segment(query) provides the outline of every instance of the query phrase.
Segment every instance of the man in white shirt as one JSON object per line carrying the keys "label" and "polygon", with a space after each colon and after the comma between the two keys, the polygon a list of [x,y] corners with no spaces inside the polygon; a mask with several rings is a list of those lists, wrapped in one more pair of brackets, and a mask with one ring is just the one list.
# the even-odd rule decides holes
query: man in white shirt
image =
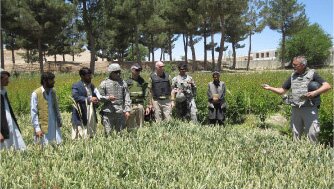
{"label": "man in white shirt", "polygon": [[31,99],[31,111],[32,123],[34,128],[35,134],[35,143],[46,144],[50,142],[54,142],[60,144],[62,140],[60,128],[62,125],[62,120],[59,109],[56,93],[53,89],[55,81],[54,82],[55,76],[52,72],[44,72],[41,76],[41,87],[37,88],[32,94]]}
{"label": "man in white shirt", "polygon": [[7,95],[7,90],[6,92],[5,86],[8,86],[9,81],[10,73],[0,68],[1,78],[0,87],[1,99],[0,103],[1,107],[0,111],[1,113],[1,122],[0,143],[0,149],[8,149],[12,148],[15,150],[25,150],[26,146],[24,142],[18,125]]}

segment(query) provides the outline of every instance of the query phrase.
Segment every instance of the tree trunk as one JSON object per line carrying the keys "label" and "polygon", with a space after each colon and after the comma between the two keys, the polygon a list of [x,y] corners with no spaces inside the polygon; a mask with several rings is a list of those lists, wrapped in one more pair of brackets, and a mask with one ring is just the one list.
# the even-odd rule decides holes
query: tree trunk
{"label": "tree trunk", "polygon": [[65,63],[65,56],[64,52],[62,56],[63,58],[63,63]]}
{"label": "tree trunk", "polygon": [[161,48],[160,61],[162,61],[163,49]]}
{"label": "tree trunk", "polygon": [[190,46],[192,54],[192,72],[196,71],[197,70],[196,59],[195,49],[194,46],[193,35],[191,35],[193,34],[189,35],[190,43],[189,41],[190,45]]}
{"label": "tree trunk", "polygon": [[212,65],[212,71],[216,70],[215,69],[215,60],[214,56],[215,52],[214,47],[215,47],[214,43],[215,45],[214,38],[214,33],[215,32],[211,31],[211,51]]}
{"label": "tree trunk", "polygon": [[74,62],[75,61],[74,56],[74,52],[72,52],[72,61]]}
{"label": "tree trunk", "polygon": [[249,70],[250,60],[251,49],[251,45],[252,39],[251,41],[252,33],[251,31],[249,34],[249,47],[248,54],[247,65],[246,70],[248,71]]}
{"label": "tree trunk", "polygon": [[233,63],[232,68],[235,69],[236,67],[236,46],[235,48],[236,44],[237,43],[232,42],[233,57]]}
{"label": "tree trunk", "polygon": [[[15,70],[15,54],[14,50],[15,52],[14,48],[11,49],[12,53],[12,61],[13,65],[12,69]],[[12,45],[12,47],[13,47],[13,46]]]}
{"label": "tree trunk", "polygon": [[43,58],[42,43],[40,35],[38,38],[38,43],[39,57],[40,71],[40,73],[43,73],[44,72],[43,63]]}
{"label": "tree trunk", "polygon": [[185,59],[185,63],[188,64],[187,52],[188,48],[188,39],[187,34],[183,34],[183,40],[184,48],[185,56],[184,54]]}
{"label": "tree trunk", "polygon": [[169,59],[171,63],[172,61],[172,41],[173,35],[170,35],[169,40],[168,49],[169,47]]}
{"label": "tree trunk", "polygon": [[155,60],[154,53],[154,37],[152,33],[151,36],[151,43],[152,47],[151,45],[152,58],[152,62],[153,64]]}
{"label": "tree trunk", "polygon": [[56,53],[54,56],[54,61],[56,65],[57,60]]}
{"label": "tree trunk", "polygon": [[205,21],[204,28],[204,35],[203,33],[204,39],[203,41],[204,45],[203,43],[204,49],[204,62],[203,64],[204,70],[207,70],[207,47],[206,49],[207,45],[207,32],[206,23]]}
{"label": "tree trunk", "polygon": [[92,72],[93,75],[95,71],[95,58],[96,54],[95,45],[95,39],[91,31],[90,33],[90,43],[91,55],[90,68]]}
{"label": "tree trunk", "polygon": [[284,69],[285,67],[285,63],[284,65],[285,61],[284,63],[285,59],[285,42],[286,38],[285,40],[286,36],[284,30],[282,33],[282,47],[281,54],[282,52],[281,57],[282,55],[281,64],[281,68]]}
{"label": "tree trunk", "polygon": [[15,45],[14,40],[14,36],[12,36],[11,39],[11,45],[12,49],[11,47],[12,57],[12,61],[13,65],[12,70],[15,70],[15,54],[14,50],[15,52],[14,47]]}
{"label": "tree trunk", "polygon": [[3,40],[3,35],[2,28],[0,28],[0,42],[1,48],[0,46],[1,50],[1,68],[5,69],[4,62],[4,55]]}
{"label": "tree trunk", "polygon": [[27,61],[28,65],[30,62],[30,53],[28,48],[26,52]]}
{"label": "tree trunk", "polygon": [[224,20],[224,16],[223,14],[219,16],[220,19],[221,33],[220,48],[218,57],[217,68],[219,72],[221,70],[222,56],[223,58],[224,44],[225,33]]}

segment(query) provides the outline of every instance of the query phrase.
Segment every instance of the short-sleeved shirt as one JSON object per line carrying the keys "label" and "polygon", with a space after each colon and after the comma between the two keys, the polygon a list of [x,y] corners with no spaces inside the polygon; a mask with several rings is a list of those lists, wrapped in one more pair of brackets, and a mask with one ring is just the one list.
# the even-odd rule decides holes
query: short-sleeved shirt
{"label": "short-sleeved shirt", "polygon": [[[321,84],[324,84],[322,83],[326,82],[319,74],[315,72],[311,81],[315,81]],[[291,76],[289,76],[287,80],[283,83],[282,88],[288,90],[291,88]],[[298,76],[301,74],[295,73],[294,72],[294,76]]]}

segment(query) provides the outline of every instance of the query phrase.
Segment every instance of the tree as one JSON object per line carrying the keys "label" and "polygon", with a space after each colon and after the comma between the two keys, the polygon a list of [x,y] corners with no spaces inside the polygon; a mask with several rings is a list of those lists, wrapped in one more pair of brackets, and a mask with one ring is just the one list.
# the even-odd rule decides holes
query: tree
{"label": "tree", "polygon": [[[282,34],[281,50],[282,58],[286,57],[285,56],[285,44],[286,38],[296,33],[308,25],[308,20],[305,14],[305,5],[297,3],[297,0],[270,0],[268,5],[266,8],[266,19],[270,29],[275,30]],[[284,68],[285,59],[281,59],[281,67]]]}
{"label": "tree", "polygon": [[312,24],[286,40],[286,54],[284,58],[287,60],[292,60],[293,57],[301,55],[305,55],[308,61],[308,65],[312,67],[317,66],[323,66],[330,55],[330,49],[332,46],[332,40],[329,34],[326,34],[322,28],[317,24]]}
{"label": "tree", "polygon": [[[137,47],[134,48],[132,45],[128,50],[128,52],[129,52],[127,57],[125,57],[125,60],[128,61],[137,61],[138,63],[137,54],[139,53],[135,52],[137,51]],[[140,61],[145,61],[145,59],[149,53],[148,48],[141,44],[139,44],[139,48],[141,57],[140,56]]]}
{"label": "tree", "polygon": [[245,14],[247,10],[248,9],[246,0],[239,0],[237,4],[230,5],[231,9],[230,15],[226,21],[225,25],[226,31],[226,41],[232,43],[233,61],[233,63],[232,68],[235,69],[236,65],[236,49],[239,48],[243,48],[246,46],[244,45],[239,44],[239,42],[244,40],[247,36],[248,30],[246,23],[247,18]]}
{"label": "tree", "polygon": [[45,49],[44,47],[51,44],[55,41],[56,37],[61,31],[66,22],[63,21],[66,15],[70,10],[69,5],[64,3],[64,1],[60,0],[46,0],[42,1],[38,0],[22,0],[18,2],[19,15],[18,19],[20,24],[20,29],[18,35],[23,37],[34,45],[37,46],[39,56],[40,72],[43,72],[43,58]]}
{"label": "tree", "polygon": [[264,5],[264,1],[262,0],[249,0],[248,3],[248,12],[246,16],[248,28],[249,34],[248,32],[249,42],[249,46],[248,53],[247,64],[246,69],[249,70],[250,58],[250,56],[252,48],[252,35],[254,35],[256,33],[260,32],[264,29],[265,25],[265,20],[263,16],[264,12],[264,8],[263,10]]}

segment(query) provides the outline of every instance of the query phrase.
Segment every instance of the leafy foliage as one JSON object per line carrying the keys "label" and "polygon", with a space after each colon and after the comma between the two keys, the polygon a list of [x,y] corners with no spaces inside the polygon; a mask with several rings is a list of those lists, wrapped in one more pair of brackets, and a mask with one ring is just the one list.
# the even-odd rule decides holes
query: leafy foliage
{"label": "leafy foliage", "polygon": [[317,66],[323,66],[330,55],[330,51],[329,50],[332,46],[332,41],[330,35],[325,33],[318,24],[314,24],[305,28],[301,31],[294,35],[286,41],[286,59],[291,60],[295,57],[301,55],[305,55],[308,60],[308,65],[312,67]]}

